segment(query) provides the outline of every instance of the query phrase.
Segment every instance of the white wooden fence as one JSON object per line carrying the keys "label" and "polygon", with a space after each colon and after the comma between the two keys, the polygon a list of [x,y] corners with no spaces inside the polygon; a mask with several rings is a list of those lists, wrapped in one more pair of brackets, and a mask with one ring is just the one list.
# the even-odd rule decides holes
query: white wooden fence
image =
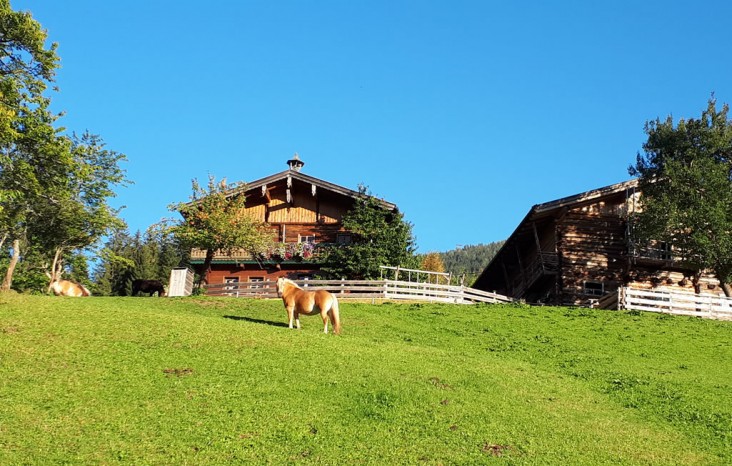
{"label": "white wooden fence", "polygon": [[[349,280],[293,280],[296,284],[308,290],[326,290],[336,294],[339,299],[381,299],[410,300],[464,304],[483,303],[504,303],[513,302],[511,298],[497,294],[474,289],[467,287],[442,284],[419,283],[393,280],[371,280],[367,281]],[[206,285],[206,294],[210,296],[224,296],[258,298],[276,298],[276,281],[261,281],[257,282],[241,282]]]}
{"label": "white wooden fence", "polygon": [[732,298],[713,295],[700,295],[689,293],[643,290],[624,287],[618,290],[618,309],[635,310],[701,317],[722,320],[732,320]]}

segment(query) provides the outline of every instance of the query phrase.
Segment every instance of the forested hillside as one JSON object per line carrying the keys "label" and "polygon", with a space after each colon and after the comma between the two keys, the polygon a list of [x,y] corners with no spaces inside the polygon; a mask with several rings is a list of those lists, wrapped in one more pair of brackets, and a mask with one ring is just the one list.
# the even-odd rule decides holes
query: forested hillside
{"label": "forested hillside", "polygon": [[483,270],[496,254],[505,241],[499,241],[486,244],[470,245],[460,248],[442,253],[440,255],[446,270],[454,275],[466,275],[465,285],[468,285],[472,283],[479,273]]}

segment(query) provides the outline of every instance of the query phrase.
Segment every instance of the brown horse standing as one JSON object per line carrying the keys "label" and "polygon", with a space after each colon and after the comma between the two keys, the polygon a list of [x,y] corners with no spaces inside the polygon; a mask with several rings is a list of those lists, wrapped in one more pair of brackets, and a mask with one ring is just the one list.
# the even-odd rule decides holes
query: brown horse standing
{"label": "brown horse standing", "polygon": [[328,334],[328,319],[329,317],[335,333],[340,334],[341,328],[339,316],[339,308],[337,298],[329,292],[324,290],[312,291],[303,290],[292,281],[283,277],[277,279],[277,293],[282,299],[288,315],[289,323],[289,328],[293,328],[293,319],[300,330],[299,314],[311,315],[320,314],[324,324],[324,333]]}

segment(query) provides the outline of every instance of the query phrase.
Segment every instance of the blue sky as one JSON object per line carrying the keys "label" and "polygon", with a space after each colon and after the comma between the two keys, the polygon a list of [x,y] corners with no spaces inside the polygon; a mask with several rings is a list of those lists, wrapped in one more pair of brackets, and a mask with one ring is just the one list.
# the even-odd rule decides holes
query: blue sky
{"label": "blue sky", "polygon": [[174,214],[167,210],[168,204],[189,199],[192,178],[203,180],[210,174],[233,181],[252,181],[286,169],[285,163],[296,151],[305,162],[304,173],[353,189],[363,182],[375,194],[397,204],[413,226],[420,253],[506,239],[533,205],[629,179],[627,171],[645,139],[643,124],[654,117],[698,117],[713,91],[719,103],[732,101],[729,24],[732,20],[732,1],[642,1],[448,1],[180,1],[12,0],[13,9],[30,10],[58,44],[62,67],[56,78],[61,91],[52,96],[54,108],[67,112],[61,123],[71,131],[101,134],[109,149],[124,153],[129,159],[123,166],[134,185],[121,189],[113,204],[126,206],[121,213],[133,232]]}

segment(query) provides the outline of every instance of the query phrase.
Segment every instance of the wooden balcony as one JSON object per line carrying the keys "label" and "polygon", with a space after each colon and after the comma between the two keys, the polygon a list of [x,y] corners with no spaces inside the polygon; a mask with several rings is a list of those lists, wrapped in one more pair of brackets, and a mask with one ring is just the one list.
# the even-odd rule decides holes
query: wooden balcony
{"label": "wooden balcony", "polygon": [[[302,245],[306,243],[281,243],[280,251],[270,251],[266,261],[288,261],[292,260],[303,261],[311,261],[318,258],[318,246],[322,246],[331,243],[325,243],[311,244],[307,253],[303,255]],[[213,261],[255,261],[255,257],[244,249],[235,249],[229,254],[219,250],[214,254]],[[191,249],[191,261],[205,261],[207,250],[196,248]]]}
{"label": "wooden balcony", "polygon": [[[222,251],[217,251],[214,255],[214,261],[227,260],[231,261],[242,260],[254,260],[251,254],[244,250],[236,250],[231,254],[227,254]],[[195,248],[191,250],[191,260],[198,260],[202,261],[205,260],[207,251],[202,249]]]}

